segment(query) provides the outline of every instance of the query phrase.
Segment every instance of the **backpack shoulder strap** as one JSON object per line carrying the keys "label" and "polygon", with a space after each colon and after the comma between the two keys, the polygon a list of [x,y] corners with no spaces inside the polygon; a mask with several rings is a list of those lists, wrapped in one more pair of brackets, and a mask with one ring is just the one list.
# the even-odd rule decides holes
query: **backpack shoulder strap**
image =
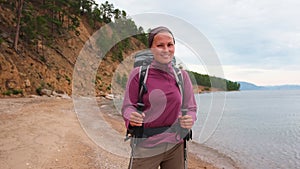
{"label": "backpack shoulder strap", "polygon": [[[177,83],[181,93],[182,99],[182,103],[181,107],[182,115],[186,115],[188,110],[183,106],[184,100],[184,85],[183,76],[181,70],[178,68],[174,67],[174,72]],[[181,128],[180,135],[181,139],[182,137],[184,141],[184,157],[186,161],[186,141],[192,140],[192,129],[187,129]]]}
{"label": "backpack shoulder strap", "polygon": [[180,69],[176,67],[173,67],[174,75],[178,86],[182,97],[182,104],[184,100],[184,85],[182,73]]}
{"label": "backpack shoulder strap", "polygon": [[142,109],[144,105],[143,100],[143,98],[142,98],[145,93],[147,93],[147,89],[146,84],[149,68],[149,64],[148,66],[140,66],[139,73],[139,87],[138,104],[138,109],[139,111],[143,111]]}

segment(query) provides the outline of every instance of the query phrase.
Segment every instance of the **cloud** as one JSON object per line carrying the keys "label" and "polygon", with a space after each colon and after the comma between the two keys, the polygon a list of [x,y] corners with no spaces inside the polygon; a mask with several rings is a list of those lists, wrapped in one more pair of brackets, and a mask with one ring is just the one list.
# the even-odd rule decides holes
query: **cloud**
{"label": "cloud", "polygon": [[[300,14],[299,10],[300,5],[298,1],[288,1],[284,4],[283,1],[252,1],[248,0],[238,1],[226,0],[228,1],[212,1],[204,3],[201,1],[197,1],[200,8],[198,18],[199,21],[195,21],[204,31],[215,47],[223,63],[230,64],[246,65],[255,63],[255,65],[265,65],[269,63],[274,67],[276,66],[280,67],[281,63],[288,64],[295,64],[287,61],[295,61],[299,63],[298,59],[300,42],[299,37],[300,29],[300,24],[295,20]],[[203,10],[206,17],[211,19],[205,19],[205,23],[201,24]],[[195,12],[190,16],[196,16],[196,10],[189,10]]]}
{"label": "cloud", "polygon": [[[225,68],[226,75],[235,79],[242,78],[246,80],[246,76],[250,80],[255,79],[255,73],[260,72],[257,77],[262,78],[259,80],[272,83],[276,83],[282,79],[282,82],[289,82],[287,77],[291,77],[290,82],[294,83],[294,78],[296,73],[300,74],[299,68],[300,62],[300,24],[299,20],[300,12],[300,1],[296,0],[265,0],[261,1],[253,0],[231,0],[213,1],[201,0],[195,1],[191,0],[181,1],[170,1],[172,0],[160,1],[156,0],[148,1],[128,0],[130,1],[112,0],[110,1],[117,8],[123,9],[130,15],[140,14],[146,12],[157,12],[175,16],[183,19],[193,25],[206,36],[214,47],[222,64]],[[189,65],[195,65],[195,56],[191,52],[177,49],[176,56],[183,56],[184,62]],[[234,73],[233,69],[228,69],[228,67],[236,69],[241,73]],[[202,65],[201,60],[196,64]],[[295,68],[292,70],[288,69],[291,67]],[[294,76],[285,75],[290,74]]]}

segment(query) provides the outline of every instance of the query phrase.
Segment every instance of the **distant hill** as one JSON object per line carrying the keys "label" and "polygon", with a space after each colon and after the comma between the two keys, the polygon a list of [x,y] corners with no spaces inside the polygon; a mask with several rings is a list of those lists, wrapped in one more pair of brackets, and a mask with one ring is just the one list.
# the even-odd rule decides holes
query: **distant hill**
{"label": "distant hill", "polygon": [[264,86],[265,90],[300,90],[300,85],[277,85],[275,86]]}
{"label": "distant hill", "polygon": [[240,90],[260,90],[263,88],[260,86],[258,86],[252,83],[246,82],[238,82],[240,85]]}
{"label": "distant hill", "polygon": [[282,85],[266,86],[258,86],[252,83],[246,82],[237,82],[240,83],[240,88],[241,92],[243,90],[300,90],[300,85]]}

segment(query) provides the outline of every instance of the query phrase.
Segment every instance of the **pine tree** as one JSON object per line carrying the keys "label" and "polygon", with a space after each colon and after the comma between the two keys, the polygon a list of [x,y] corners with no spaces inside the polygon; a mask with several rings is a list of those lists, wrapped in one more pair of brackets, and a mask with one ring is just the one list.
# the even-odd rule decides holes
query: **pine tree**
{"label": "pine tree", "polygon": [[24,4],[24,0],[16,0],[16,7],[17,15],[16,32],[14,42],[14,48],[17,52],[19,38],[20,30],[20,24],[22,12],[23,4]]}

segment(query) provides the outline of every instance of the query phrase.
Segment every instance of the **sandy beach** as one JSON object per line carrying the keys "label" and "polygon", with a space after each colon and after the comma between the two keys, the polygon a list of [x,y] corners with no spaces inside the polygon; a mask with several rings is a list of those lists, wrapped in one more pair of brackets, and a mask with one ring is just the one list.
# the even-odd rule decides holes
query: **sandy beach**
{"label": "sandy beach", "polygon": [[[33,98],[0,98],[0,169],[54,169],[58,168],[77,169],[118,169],[127,168],[128,164],[128,158],[119,156],[103,149],[90,139],[80,124],[76,115],[72,99],[68,99],[44,97],[37,97]],[[121,116],[110,114],[104,111],[100,112],[105,119],[117,132],[125,134],[125,130]],[[201,160],[195,155],[189,152],[189,169],[217,169],[212,165]],[[112,101],[103,98],[98,106],[111,106]],[[110,142],[114,142],[114,138],[111,138]]]}

